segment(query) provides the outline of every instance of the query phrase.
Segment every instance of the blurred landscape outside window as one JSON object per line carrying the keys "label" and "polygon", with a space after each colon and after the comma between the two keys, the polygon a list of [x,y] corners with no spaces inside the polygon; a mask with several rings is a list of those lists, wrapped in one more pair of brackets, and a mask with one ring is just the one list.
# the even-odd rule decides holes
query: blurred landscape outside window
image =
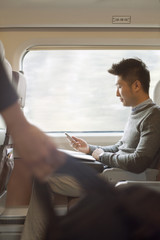
{"label": "blurred landscape outside window", "polygon": [[98,50],[74,49],[59,49],[57,50],[43,50],[29,51],[25,56],[23,60],[23,69],[27,82],[27,93],[24,111],[27,118],[30,122],[36,125],[44,131],[48,132],[79,131],[95,132],[112,131],[123,131],[126,122],[131,109],[128,107],[124,107],[116,96],[115,77],[106,71],[114,64],[126,58],[140,58],[147,66],[150,72],[151,76],[150,96],[153,97],[153,89],[158,80],[160,80],[160,50],[110,50],[102,49]]}

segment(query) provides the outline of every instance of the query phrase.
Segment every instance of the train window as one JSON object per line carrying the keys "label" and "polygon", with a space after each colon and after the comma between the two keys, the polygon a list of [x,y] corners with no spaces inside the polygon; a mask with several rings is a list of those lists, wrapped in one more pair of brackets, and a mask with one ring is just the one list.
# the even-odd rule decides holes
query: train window
{"label": "train window", "polygon": [[25,110],[25,114],[29,121],[35,124],[45,131],[49,132],[62,131],[122,131],[128,116],[130,108],[122,106],[115,94],[115,77],[108,73],[107,71],[113,63],[119,62],[122,58],[137,57],[143,60],[148,67],[151,73],[151,85],[150,92],[151,98],[154,86],[160,77],[159,68],[160,70],[160,50],[119,50],[97,49],[52,49],[50,50],[30,50],[25,56],[23,60],[23,68],[27,81],[27,93]]}

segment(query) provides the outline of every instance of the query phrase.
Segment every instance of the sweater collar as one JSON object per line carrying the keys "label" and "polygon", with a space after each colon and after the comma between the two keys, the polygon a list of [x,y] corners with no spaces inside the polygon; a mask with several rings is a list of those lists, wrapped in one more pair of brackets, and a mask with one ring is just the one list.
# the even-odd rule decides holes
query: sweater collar
{"label": "sweater collar", "polygon": [[148,99],[143,102],[139,104],[135,107],[132,108],[132,112],[134,112],[141,109],[150,104],[153,104],[153,102],[150,98]]}

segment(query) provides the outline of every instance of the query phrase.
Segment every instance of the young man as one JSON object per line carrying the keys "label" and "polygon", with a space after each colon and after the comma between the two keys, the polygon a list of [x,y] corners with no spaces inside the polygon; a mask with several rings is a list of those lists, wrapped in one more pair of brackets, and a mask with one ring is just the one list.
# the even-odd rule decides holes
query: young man
{"label": "young man", "polygon": [[[87,154],[91,154],[97,160],[102,162],[110,167],[119,168],[135,173],[140,173],[144,171],[148,168],[156,168],[156,157],[160,148],[160,144],[159,140],[160,136],[160,109],[157,105],[153,103],[149,96],[150,75],[147,69],[145,64],[139,59],[134,59],[125,59],[117,64],[113,64],[111,69],[107,70],[112,74],[117,76],[116,81],[116,87],[117,89],[116,94],[124,106],[133,108],[125,128],[123,136],[119,142],[112,146],[96,146],[90,145],[82,139],[74,137],[71,143],[72,147],[77,150]],[[106,170],[104,173],[108,171]]]}

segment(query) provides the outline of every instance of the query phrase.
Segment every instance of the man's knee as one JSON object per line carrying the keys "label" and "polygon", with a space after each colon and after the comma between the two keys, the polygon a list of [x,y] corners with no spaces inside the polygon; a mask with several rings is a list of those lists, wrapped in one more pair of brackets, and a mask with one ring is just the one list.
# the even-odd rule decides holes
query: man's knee
{"label": "man's knee", "polygon": [[73,177],[64,175],[62,176],[58,176],[54,175],[56,176],[51,176],[49,179],[49,183],[53,192],[63,195],[68,196],[74,197],[78,197],[82,194],[82,190],[80,185]]}

